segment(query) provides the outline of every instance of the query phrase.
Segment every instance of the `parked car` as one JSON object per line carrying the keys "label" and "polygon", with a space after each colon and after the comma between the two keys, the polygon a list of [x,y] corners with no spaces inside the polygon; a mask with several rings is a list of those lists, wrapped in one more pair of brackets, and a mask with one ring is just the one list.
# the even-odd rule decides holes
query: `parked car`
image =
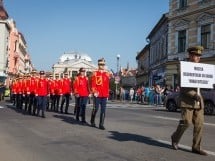
{"label": "parked car", "polygon": [[[203,97],[205,106],[204,111],[204,113],[210,115],[214,114],[215,108],[215,90],[213,89],[203,89],[202,88],[201,93]],[[164,102],[164,106],[165,106],[167,110],[172,112],[176,111],[181,107],[178,107],[178,102],[179,92],[171,92],[173,93],[168,94],[165,99]]]}

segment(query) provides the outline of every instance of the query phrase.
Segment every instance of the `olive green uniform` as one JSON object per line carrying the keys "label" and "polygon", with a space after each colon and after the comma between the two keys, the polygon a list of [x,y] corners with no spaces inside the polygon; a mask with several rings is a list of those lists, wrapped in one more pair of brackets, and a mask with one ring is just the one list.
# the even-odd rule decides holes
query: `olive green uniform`
{"label": "olive green uniform", "polygon": [[179,124],[176,130],[173,134],[172,136],[172,140],[177,143],[179,142],[185,130],[193,123],[194,127],[193,134],[193,142],[192,149],[199,150],[200,150],[200,145],[202,137],[203,126],[204,118],[204,104],[202,96],[199,97],[201,98],[197,98],[197,88],[181,88],[180,92],[179,101],[179,105],[181,108],[181,114],[182,118],[179,122]]}

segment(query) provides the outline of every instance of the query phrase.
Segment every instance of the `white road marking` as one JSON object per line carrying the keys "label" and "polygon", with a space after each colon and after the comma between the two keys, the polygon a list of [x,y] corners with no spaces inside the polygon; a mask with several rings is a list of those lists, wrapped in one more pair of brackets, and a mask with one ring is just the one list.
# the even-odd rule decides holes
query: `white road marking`
{"label": "white road marking", "polygon": [[[151,117],[162,119],[168,120],[179,121],[179,119],[167,117],[159,116],[153,116]],[[205,121],[204,125],[210,126],[214,126],[215,128],[215,124],[211,123],[206,123]]]}
{"label": "white road marking", "polygon": [[2,106],[0,106],[0,108],[5,108]]}
{"label": "white road marking", "polygon": [[[180,148],[191,151],[191,147],[185,145],[179,144],[179,148]],[[171,145],[171,142],[163,140],[155,140],[157,141],[161,143],[162,143],[166,144]],[[211,155],[215,156],[215,152],[210,151],[206,150],[203,151],[205,151],[210,155]]]}

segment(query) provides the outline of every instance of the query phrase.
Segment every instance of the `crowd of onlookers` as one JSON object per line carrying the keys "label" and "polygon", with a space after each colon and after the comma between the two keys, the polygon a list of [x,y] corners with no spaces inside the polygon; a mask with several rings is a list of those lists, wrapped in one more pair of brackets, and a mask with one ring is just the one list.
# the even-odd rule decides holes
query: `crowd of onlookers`
{"label": "crowd of onlookers", "polygon": [[161,86],[157,84],[158,85],[156,85],[149,87],[148,86],[132,87],[128,89],[126,89],[122,87],[120,87],[119,95],[119,99],[122,101],[127,101],[137,103],[147,104],[154,105],[162,105],[165,98],[169,93],[176,91],[176,92],[180,90],[179,86],[178,86],[174,89],[170,86]]}

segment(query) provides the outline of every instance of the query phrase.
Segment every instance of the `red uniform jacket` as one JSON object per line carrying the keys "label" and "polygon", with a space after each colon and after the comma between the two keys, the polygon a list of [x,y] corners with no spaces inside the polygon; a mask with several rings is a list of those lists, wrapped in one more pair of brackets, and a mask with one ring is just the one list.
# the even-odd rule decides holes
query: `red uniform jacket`
{"label": "red uniform jacket", "polygon": [[11,87],[12,88],[12,92],[13,94],[17,94],[17,83],[18,85],[17,80],[14,80]]}
{"label": "red uniform jacket", "polygon": [[49,93],[49,89],[48,82],[46,78],[39,78],[38,83],[37,90],[36,91],[36,95],[41,96],[47,96]]}
{"label": "red uniform jacket", "polygon": [[56,79],[55,81],[54,79],[55,85],[54,84],[55,87],[55,95],[61,95],[62,93],[62,80],[58,79]]}
{"label": "red uniform jacket", "polygon": [[54,95],[55,91],[55,81],[53,79],[49,79],[48,81],[49,85],[49,93],[53,95]]}
{"label": "red uniform jacket", "polygon": [[24,79],[23,82],[23,93],[25,94],[29,94],[30,92],[30,79]]}
{"label": "red uniform jacket", "polygon": [[71,79],[69,78],[63,78],[62,81],[62,94],[70,94],[72,92]]}
{"label": "red uniform jacket", "polygon": [[91,81],[91,89],[93,93],[98,93],[98,97],[109,97],[109,84],[110,74],[108,72],[104,71],[98,71],[100,70],[96,71],[95,71],[92,76]]}
{"label": "red uniform jacket", "polygon": [[35,94],[37,88],[38,82],[38,78],[35,77],[31,77],[30,80],[30,92],[31,94]]}
{"label": "red uniform jacket", "polygon": [[77,94],[82,97],[84,96],[88,96],[90,92],[89,93],[88,78],[85,76],[77,76],[75,80],[74,81],[74,88],[73,86],[74,90],[74,93]]}
{"label": "red uniform jacket", "polygon": [[24,80],[20,79],[17,81],[17,85],[16,88],[17,94],[22,94],[23,93],[23,89],[22,85],[23,85],[22,81]]}

